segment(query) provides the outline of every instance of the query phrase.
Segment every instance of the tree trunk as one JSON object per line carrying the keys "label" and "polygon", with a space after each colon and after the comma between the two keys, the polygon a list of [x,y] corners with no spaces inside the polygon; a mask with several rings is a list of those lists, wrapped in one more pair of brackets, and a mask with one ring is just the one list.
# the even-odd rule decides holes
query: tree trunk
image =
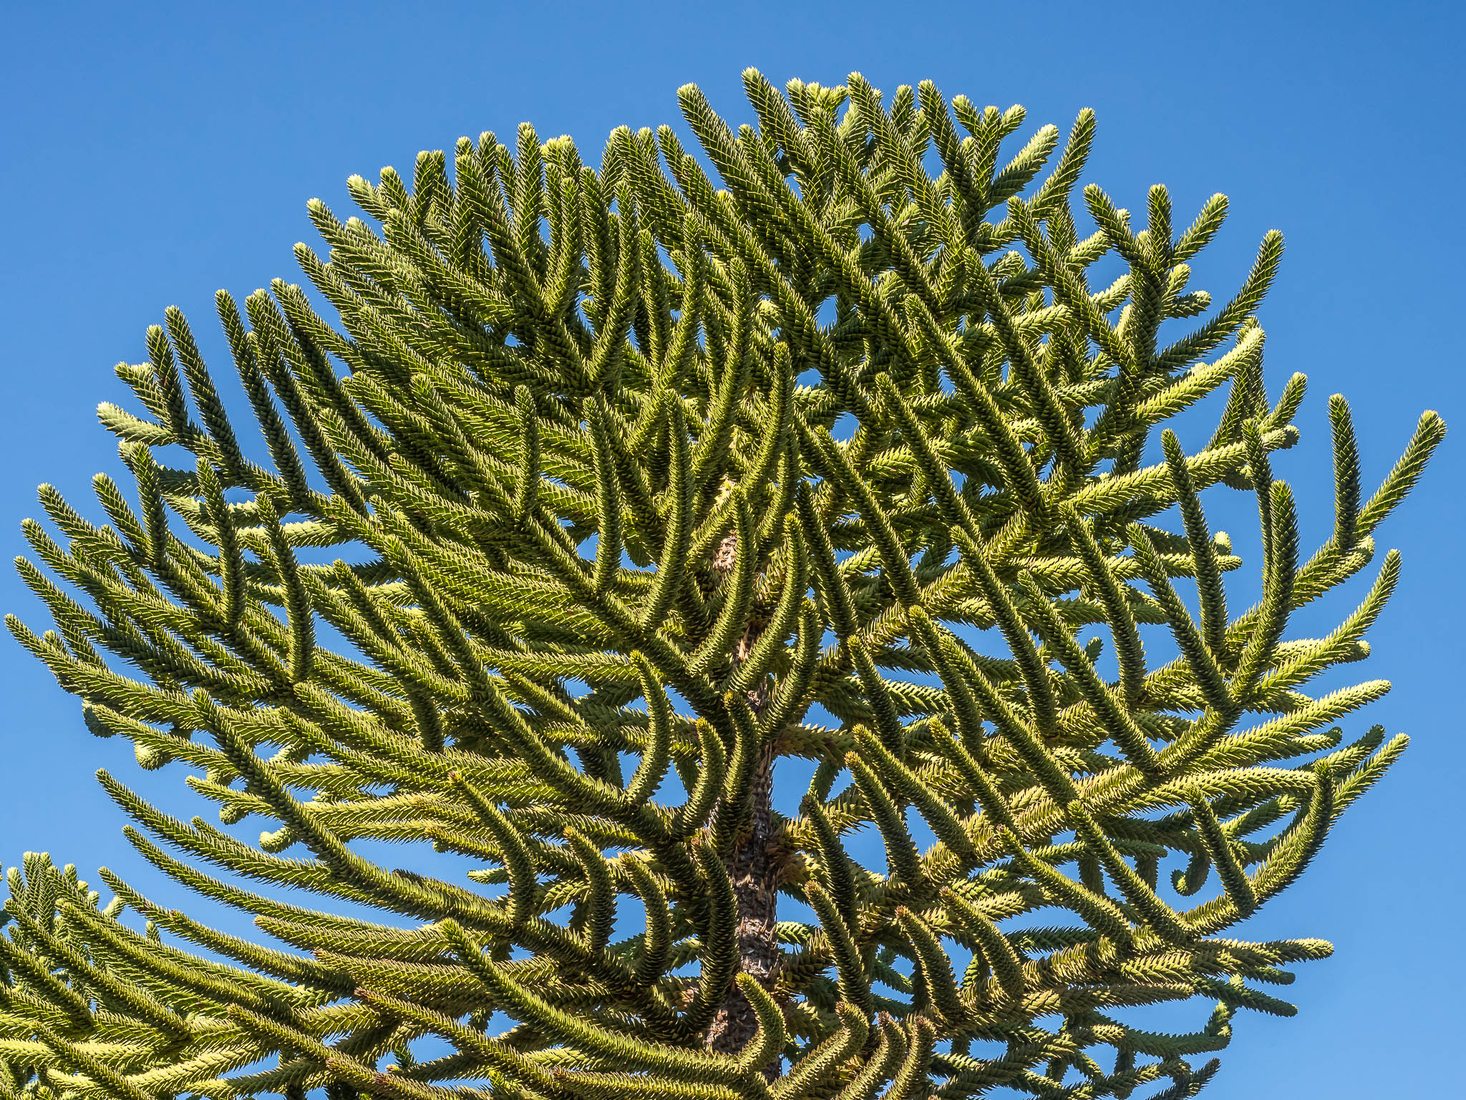
{"label": "tree trunk", "polygon": [[[735,834],[725,861],[737,908],[736,938],[740,970],[756,978],[763,987],[771,990],[781,959],[775,928],[777,919],[777,892],[781,869],[778,829],[772,805],[772,774],[775,738],[769,737],[762,746],[752,772],[751,786],[745,802],[719,805],[717,812],[738,814],[747,806],[748,818]],[[707,1047],[719,1054],[737,1054],[757,1034],[757,1021],[752,1007],[737,987],[732,987],[715,1015],[707,1034]],[[736,536],[729,534],[719,548],[713,567],[722,574],[730,573],[737,548]],[[769,701],[768,684],[759,684],[747,693],[746,699],[756,719],[761,716]],[[752,622],[739,642],[734,663],[745,661],[761,630]],[[763,1072],[772,1081],[779,1073],[777,1058]]]}

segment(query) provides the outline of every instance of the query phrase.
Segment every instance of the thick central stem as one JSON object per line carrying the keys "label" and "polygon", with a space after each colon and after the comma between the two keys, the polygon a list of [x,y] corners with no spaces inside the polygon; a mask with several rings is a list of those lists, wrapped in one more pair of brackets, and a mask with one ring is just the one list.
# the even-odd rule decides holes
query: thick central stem
{"label": "thick central stem", "polygon": [[[755,769],[751,788],[752,812],[748,826],[737,835],[725,864],[730,877],[738,914],[736,937],[740,969],[756,978],[766,989],[772,986],[781,955],[775,932],[777,903],[778,857],[775,848],[776,835],[771,802],[772,752],[765,752]],[[751,1005],[740,991],[732,987],[716,1014],[708,1032],[708,1046],[715,1052],[732,1054],[742,1050],[757,1032],[757,1021]]]}
{"label": "thick central stem", "polygon": [[[719,812],[738,814],[747,807],[748,817],[735,834],[725,860],[737,908],[736,940],[740,970],[754,977],[766,989],[772,988],[781,956],[776,934],[778,885],[781,868],[778,831],[772,804],[772,778],[775,738],[769,736],[759,750],[746,798],[719,807]],[[709,1027],[706,1043],[713,1052],[736,1055],[753,1039],[759,1026],[751,1004],[737,988],[732,986]],[[760,683],[745,696],[756,719],[761,718],[769,700],[768,686]],[[728,572],[737,549],[737,538],[730,534],[719,549],[714,567]],[[734,657],[737,664],[746,659],[760,632],[752,623],[741,639]],[[779,1072],[776,1062],[764,1070],[771,1081]]]}

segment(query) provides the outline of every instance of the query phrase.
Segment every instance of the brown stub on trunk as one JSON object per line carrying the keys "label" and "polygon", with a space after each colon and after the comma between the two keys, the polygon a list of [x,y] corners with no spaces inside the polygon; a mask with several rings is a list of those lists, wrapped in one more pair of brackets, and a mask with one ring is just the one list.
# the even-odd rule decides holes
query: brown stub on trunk
{"label": "brown stub on trunk", "polygon": [[[754,977],[765,989],[771,989],[782,958],[776,935],[778,885],[782,868],[782,857],[772,803],[772,772],[775,739],[770,737],[761,749],[753,769],[746,822],[735,833],[730,851],[724,857],[737,908],[736,940],[741,971]],[[737,988],[733,987],[716,1013],[707,1033],[708,1049],[721,1054],[738,1054],[755,1036],[759,1027],[752,1006]],[[713,561],[714,568],[724,577],[732,571],[738,549],[736,536],[730,533],[720,544]],[[769,701],[768,686],[761,683],[747,693],[746,699],[756,718],[761,716]],[[758,636],[759,629],[751,623],[738,644],[734,663],[745,661]],[[722,804],[717,813],[739,813],[743,806]],[[765,1068],[765,1076],[771,1080],[778,1076],[778,1061]]]}

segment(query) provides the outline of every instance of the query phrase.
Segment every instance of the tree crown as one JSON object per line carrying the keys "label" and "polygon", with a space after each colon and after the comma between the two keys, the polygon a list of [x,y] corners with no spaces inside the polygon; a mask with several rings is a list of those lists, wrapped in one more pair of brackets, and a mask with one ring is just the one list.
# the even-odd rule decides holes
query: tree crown
{"label": "tree crown", "polygon": [[[1289,617],[1370,566],[1375,529],[1410,489],[1444,430],[1429,412],[1378,489],[1365,496],[1347,403],[1330,398],[1337,519],[1309,557],[1273,456],[1296,441],[1301,374],[1268,399],[1257,311],[1283,250],[1270,232],[1238,292],[1219,306],[1188,280],[1227,211],[1220,194],[1179,230],[1163,186],[1147,194],[1144,230],[1094,184],[1075,194],[1095,129],[1092,112],[1003,153],[1025,116],[905,86],[886,99],[856,74],[839,89],[792,82],[783,94],[752,70],[744,78],[758,125],[730,128],[691,85],[678,98],[716,180],[670,129],[613,132],[596,169],[565,139],[483,137],[419,156],[411,186],[393,170],[347,186],[371,224],[309,205],[329,252],[296,251],[320,301],[284,281],[217,309],[255,430],[239,430],[179,310],[147,333],[147,363],[118,366],[141,408],[100,407],[132,483],[97,476],[98,526],[46,486],[21,573],[55,618],[55,630],[10,629],[83,704],[92,731],[131,738],[143,768],[179,764],[222,821],[178,820],[103,773],[146,859],[194,891],[252,915],[267,939],[244,941],[163,906],[104,870],[111,901],[39,855],[11,872],[0,947],[0,1094],[29,1097],[507,1097],[841,1098],[1191,1096],[1212,1076],[1236,1009],[1291,1013],[1267,988],[1330,948],[1320,940],[1244,941],[1231,931],[1302,872],[1335,821],[1404,747],[1376,727],[1349,741],[1335,723],[1387,690],[1381,680],[1310,694],[1321,671],[1356,660],[1399,571],[1390,551],[1359,606],[1322,638],[1290,636]],[[1261,599],[1239,610],[1226,578],[1244,562],[1208,523],[1204,493],[1250,494],[1261,533]],[[1146,1031],[1128,1010],[1202,998],[1216,1007],[1193,1033]],[[470,872],[394,869],[379,841],[472,859]],[[1215,405],[1210,437],[1190,450],[1168,426]],[[1091,286],[1102,259],[1119,277]]]}

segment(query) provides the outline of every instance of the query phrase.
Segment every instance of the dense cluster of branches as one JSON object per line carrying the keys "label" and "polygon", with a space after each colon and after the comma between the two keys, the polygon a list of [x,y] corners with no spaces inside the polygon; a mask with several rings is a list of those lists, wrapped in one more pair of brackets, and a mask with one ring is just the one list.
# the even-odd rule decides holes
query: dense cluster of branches
{"label": "dense cluster of branches", "polygon": [[[1224,221],[1221,195],[1178,232],[1165,188],[1150,189],[1143,231],[1095,185],[1074,195],[1094,131],[1091,113],[1000,154],[1025,117],[920,88],[773,86],[752,70],[744,78],[758,126],[730,129],[691,85],[679,97],[702,156],[667,129],[613,132],[597,169],[524,125],[511,149],[491,134],[419,157],[411,187],[391,169],[349,191],[378,227],[309,207],[330,253],[296,256],[340,324],[328,323],[301,288],[283,283],[217,309],[259,435],[238,434],[180,312],[147,333],[148,362],[118,367],[141,409],[101,408],[131,481],[97,477],[98,526],[46,486],[21,575],[50,608],[55,630],[11,629],[83,704],[92,731],[131,738],[146,769],[177,762],[223,823],[178,820],[103,773],[141,854],[187,888],[254,916],[260,943],[216,931],[102,871],[111,901],[38,855],[11,873],[0,946],[0,1094],[15,1097],[402,1097],[954,1100],[1006,1087],[1035,1097],[1190,1096],[1212,1075],[1236,1008],[1291,1012],[1268,990],[1326,943],[1237,939],[1232,929],[1299,876],[1336,820],[1401,751],[1376,728],[1349,742],[1335,723],[1387,690],[1382,681],[1310,694],[1321,671],[1358,659],[1399,568],[1389,553],[1359,606],[1322,638],[1291,637],[1289,615],[1362,572],[1374,556],[1373,531],[1412,486],[1444,429],[1430,413],[1375,493],[1364,495],[1347,404],[1330,399],[1338,516],[1322,546],[1303,557],[1292,495],[1271,457],[1294,442],[1301,375],[1267,399],[1256,310],[1282,254],[1271,233],[1237,294],[1220,305],[1188,286],[1190,263]],[[1253,495],[1261,534],[1261,600],[1239,609],[1223,578],[1242,564],[1200,504],[1210,488]],[[1199,1031],[1169,1035],[1127,1023],[1130,1008],[1201,997],[1217,1006]],[[377,842],[423,845],[475,861],[466,875],[392,869]],[[1165,425],[1216,393],[1211,438],[1190,450]],[[270,819],[257,845],[237,835],[245,819]],[[775,811],[789,775],[808,791]]]}

